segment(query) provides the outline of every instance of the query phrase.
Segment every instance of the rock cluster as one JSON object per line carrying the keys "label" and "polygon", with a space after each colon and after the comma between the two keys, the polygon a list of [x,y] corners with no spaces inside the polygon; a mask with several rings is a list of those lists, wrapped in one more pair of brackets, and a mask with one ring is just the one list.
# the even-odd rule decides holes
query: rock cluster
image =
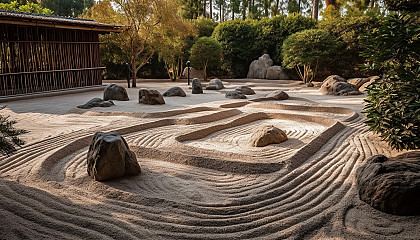
{"label": "rock cluster", "polygon": [[128,101],[129,99],[127,92],[125,88],[119,85],[111,83],[112,84],[108,84],[104,91],[104,95],[103,99],[106,100],[104,101],[111,100]]}
{"label": "rock cluster", "polygon": [[282,79],[289,79],[287,75],[281,66],[273,66],[273,61],[270,57],[269,54],[265,54],[258,58],[258,60],[254,60],[250,65],[249,70],[246,78],[263,79],[277,80]]}
{"label": "rock cluster", "polygon": [[417,156],[405,156],[401,158],[393,159],[389,159],[382,155],[377,155],[368,159],[366,164],[358,168],[356,173],[356,177],[359,194],[360,199],[377,209],[384,212],[397,215],[420,215],[420,155],[418,152]]}
{"label": "rock cluster", "polygon": [[272,66],[268,68],[266,74],[266,79],[273,80],[285,80],[289,79],[288,75],[285,72],[281,66]]}
{"label": "rock cluster", "polygon": [[85,109],[89,109],[95,107],[109,107],[115,104],[110,100],[108,101],[104,101],[103,99],[99,98],[94,98],[90,100],[86,103],[87,104],[77,106],[77,108]]}
{"label": "rock cluster", "polygon": [[171,97],[176,96],[185,97],[186,95],[186,93],[184,92],[182,88],[178,87],[173,87],[171,88],[162,94],[163,96],[167,97]]}
{"label": "rock cluster", "polygon": [[202,87],[201,82],[198,78],[194,78],[192,82],[192,94],[202,94],[203,92],[203,91]]}
{"label": "rock cluster", "polygon": [[123,137],[114,132],[105,133],[103,132],[96,132],[92,140],[87,156],[87,171],[89,176],[95,180],[99,181],[103,181],[118,178],[125,176],[131,176],[138,175],[141,171],[135,155],[129,148]]}
{"label": "rock cluster", "polygon": [[237,88],[234,90],[242,93],[246,95],[254,95],[255,93],[255,91],[249,87],[247,86],[241,86]]}
{"label": "rock cluster", "polygon": [[355,85],[349,83],[346,79],[341,77],[337,75],[331,75],[324,80],[320,89],[321,94],[328,95],[357,95],[362,94]]}
{"label": "rock cluster", "polygon": [[248,98],[242,93],[237,91],[228,91],[225,93],[225,97],[227,98],[234,99],[244,99]]}
{"label": "rock cluster", "polygon": [[154,105],[165,104],[165,102],[161,94],[156,90],[155,90],[143,88],[139,89],[139,103],[147,104],[150,105]]}
{"label": "rock cluster", "polygon": [[212,79],[206,87],[206,90],[221,90],[221,89],[225,88],[221,80],[219,79]]}
{"label": "rock cluster", "polygon": [[280,129],[275,127],[271,125],[267,126],[263,126],[255,130],[252,134],[250,138],[250,144],[254,147],[262,147],[266,146],[270,144],[275,144],[280,143],[287,140],[288,138],[285,132]]}

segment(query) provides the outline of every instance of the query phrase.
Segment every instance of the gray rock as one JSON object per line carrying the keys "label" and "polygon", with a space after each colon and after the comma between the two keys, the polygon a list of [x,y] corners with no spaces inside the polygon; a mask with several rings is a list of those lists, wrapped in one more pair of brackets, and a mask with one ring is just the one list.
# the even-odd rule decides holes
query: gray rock
{"label": "gray rock", "polygon": [[347,80],[348,83],[352,84],[358,89],[365,83],[370,81],[370,78],[352,78]]}
{"label": "gray rock", "polygon": [[273,65],[273,61],[268,54],[264,54],[257,60],[255,60],[250,64],[249,71],[247,75],[247,78],[261,79],[265,79],[266,77],[266,75],[267,69]]}
{"label": "gray rock", "polygon": [[288,138],[285,132],[280,129],[271,125],[269,126],[263,126],[255,130],[252,134],[250,138],[250,144],[254,147],[262,147],[266,146],[270,144],[275,144],[283,142],[287,140]]}
{"label": "gray rock", "polygon": [[288,75],[285,72],[281,66],[272,66],[268,68],[266,74],[266,79],[273,80],[285,80],[289,79]]}
{"label": "gray rock", "polygon": [[153,90],[144,88],[140,88],[142,89],[139,89],[139,103],[147,104],[150,105],[154,105],[165,104],[165,102],[162,96],[157,90]]}
{"label": "gray rock", "polygon": [[314,87],[314,84],[311,82],[307,82],[306,85],[308,87]]}
{"label": "gray rock", "polygon": [[206,87],[206,90],[221,90],[221,89],[225,88],[221,80],[219,79],[212,79]]}
{"label": "gray rock", "polygon": [[98,181],[103,181],[118,178],[125,176],[132,176],[140,174],[141,171],[135,155],[129,148],[125,140],[118,133],[112,132],[107,133],[101,132],[96,132],[92,140],[87,156],[87,171],[90,177]]}
{"label": "gray rock", "polygon": [[255,93],[255,91],[249,87],[247,86],[241,86],[237,88],[234,90],[242,93],[246,95],[254,95]]}
{"label": "gray rock", "polygon": [[237,91],[227,91],[225,95],[226,98],[235,99],[244,99],[248,98],[242,93]]}
{"label": "gray rock", "polygon": [[200,80],[198,78],[194,78],[192,82],[192,94],[202,94],[203,92],[202,86]]}
{"label": "gray rock", "polygon": [[173,87],[171,88],[162,94],[163,96],[168,97],[176,96],[185,97],[186,95],[186,94],[183,90],[182,88],[178,87]]}
{"label": "gray rock", "polygon": [[289,96],[286,92],[279,90],[272,92],[266,95],[264,98],[270,100],[286,100],[290,97]]}
{"label": "gray rock", "polygon": [[94,98],[90,100],[86,103],[87,104],[77,106],[78,108],[85,109],[89,109],[95,107],[109,107],[115,104],[110,100],[109,101],[105,101],[100,98]]}
{"label": "gray rock", "polygon": [[320,89],[321,94],[326,95],[355,95],[362,94],[354,85],[347,82],[347,80],[337,75],[331,75],[324,80]]}
{"label": "gray rock", "polygon": [[390,159],[382,155],[377,155],[372,157],[367,160],[366,164],[357,169],[356,174],[357,185],[360,199],[377,209],[384,212],[397,215],[420,215],[420,206],[419,202],[420,196],[420,153],[416,156]]}
{"label": "gray rock", "polygon": [[127,92],[125,88],[119,85],[111,83],[112,84],[108,84],[104,91],[104,95],[103,99],[106,100],[104,101],[111,100],[128,101],[129,99]]}
{"label": "gray rock", "polygon": [[[203,70],[198,70],[192,67],[190,67],[190,79],[196,78],[203,79],[204,77],[204,75]],[[186,66],[183,71],[183,77],[187,78],[188,76],[188,69]]]}

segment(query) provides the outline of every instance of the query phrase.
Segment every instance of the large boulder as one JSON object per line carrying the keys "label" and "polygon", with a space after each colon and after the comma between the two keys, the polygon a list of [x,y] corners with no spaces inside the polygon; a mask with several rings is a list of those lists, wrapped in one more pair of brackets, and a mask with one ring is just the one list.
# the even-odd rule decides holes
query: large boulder
{"label": "large boulder", "polygon": [[242,93],[237,91],[228,91],[225,93],[225,97],[227,98],[234,99],[244,99],[248,98]]}
{"label": "large boulder", "polygon": [[255,60],[250,64],[249,71],[247,75],[247,78],[261,79],[265,79],[266,77],[266,75],[267,69],[273,65],[273,61],[270,57],[269,54],[264,54],[257,60]]}
{"label": "large boulder", "polygon": [[250,138],[250,144],[254,147],[262,147],[266,146],[270,144],[275,144],[280,143],[287,140],[288,138],[285,132],[280,129],[275,127],[271,125],[267,126],[262,126],[256,129],[252,134]]}
{"label": "large boulder", "polygon": [[[190,67],[190,79],[196,78],[203,79],[204,77],[204,75],[203,70],[198,70],[192,67]],[[183,71],[183,77],[188,78],[188,67],[185,67]]]}
{"label": "large boulder", "polygon": [[348,79],[347,82],[352,84],[358,89],[365,83],[370,81],[370,78],[350,78],[352,79]]}
{"label": "large boulder", "polygon": [[99,181],[103,181],[118,178],[125,176],[132,176],[140,174],[141,171],[135,155],[129,148],[125,140],[118,133],[112,132],[107,133],[101,132],[96,132],[92,140],[87,156],[87,171],[89,176],[95,180]]}
{"label": "large boulder", "polygon": [[198,78],[194,78],[192,82],[192,94],[202,94],[203,92],[203,91],[202,87],[201,82]]}
{"label": "large boulder", "polygon": [[153,90],[144,88],[140,88],[142,89],[139,89],[139,103],[147,104],[150,105],[154,105],[165,104],[165,102],[162,96],[157,90]]}
{"label": "large boulder", "polygon": [[348,83],[346,79],[341,77],[337,75],[331,75],[324,80],[320,89],[321,94],[326,95],[355,95],[362,94],[358,89],[357,87],[352,84]]}
{"label": "large boulder", "polygon": [[247,86],[240,86],[241,87],[237,87],[235,90],[235,91],[240,92],[246,95],[254,95],[255,93],[255,91],[254,90]]}
{"label": "large boulder", "polygon": [[274,91],[268,94],[264,97],[263,98],[267,100],[286,100],[290,97],[289,96],[286,92],[279,90],[275,91]]}
{"label": "large boulder", "polygon": [[266,74],[266,79],[273,80],[285,80],[289,79],[288,75],[285,72],[281,66],[272,66],[268,68]]}
{"label": "large boulder", "polygon": [[369,158],[365,164],[357,169],[356,174],[357,185],[360,199],[377,209],[384,212],[397,215],[420,215],[420,153],[415,156],[406,156],[402,158],[390,159],[382,155],[377,155]]}
{"label": "large boulder", "polygon": [[90,100],[86,103],[87,104],[77,106],[77,108],[85,109],[89,109],[95,107],[109,107],[115,104],[110,100],[109,101],[105,101],[100,98],[94,98]]}
{"label": "large boulder", "polygon": [[372,76],[368,78],[371,79],[367,82],[363,84],[359,87],[359,91],[365,91],[368,86],[372,83],[380,78],[379,76]]}
{"label": "large boulder", "polygon": [[220,90],[224,88],[225,88],[221,80],[219,79],[212,79],[206,87],[206,90]]}
{"label": "large boulder", "polygon": [[106,100],[104,101],[111,100],[128,101],[129,99],[127,92],[125,88],[119,85],[111,83],[112,84],[108,84],[104,91],[104,95],[103,99]]}
{"label": "large boulder", "polygon": [[171,88],[162,94],[163,96],[168,97],[176,96],[185,97],[186,95],[186,94],[183,90],[182,88],[178,87],[173,87]]}

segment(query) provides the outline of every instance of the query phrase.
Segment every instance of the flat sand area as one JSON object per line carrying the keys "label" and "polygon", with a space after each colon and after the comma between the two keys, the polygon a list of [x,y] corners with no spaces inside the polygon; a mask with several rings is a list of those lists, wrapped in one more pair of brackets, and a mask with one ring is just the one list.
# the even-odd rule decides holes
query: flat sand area
{"label": "flat sand area", "polygon": [[[10,157],[0,157],[0,239],[244,239],[420,239],[420,216],[394,216],[375,210],[358,198],[355,176],[356,169],[370,156],[378,154],[393,156],[401,153],[392,150],[365,126],[362,112],[365,95],[353,96],[326,96],[319,93],[317,87],[308,88],[296,81],[262,81],[246,80],[224,81],[226,89],[216,91],[204,90],[204,94],[192,94],[185,81],[173,82],[166,80],[138,80],[137,88],[127,88],[130,101],[114,101],[115,106],[85,110],[75,108],[95,97],[102,97],[103,91],[94,91],[13,101],[0,104],[7,106],[0,113],[17,121],[14,127],[30,131],[21,137],[27,143]],[[135,152],[142,171],[139,176],[95,183],[87,174],[86,155],[93,134],[99,131],[116,131],[126,139],[131,150]],[[289,137],[288,141],[263,147],[252,147],[248,141],[254,129],[262,125],[273,125],[285,131]],[[162,93],[173,86],[180,86],[187,93],[187,97],[165,97],[166,105],[146,105],[138,103],[138,90],[142,87],[158,90]],[[255,90],[256,95],[247,95],[248,99],[226,99],[225,92],[245,84]],[[274,90],[286,91],[291,99],[280,101],[261,101],[261,97]],[[122,80],[117,84],[126,85]]]}

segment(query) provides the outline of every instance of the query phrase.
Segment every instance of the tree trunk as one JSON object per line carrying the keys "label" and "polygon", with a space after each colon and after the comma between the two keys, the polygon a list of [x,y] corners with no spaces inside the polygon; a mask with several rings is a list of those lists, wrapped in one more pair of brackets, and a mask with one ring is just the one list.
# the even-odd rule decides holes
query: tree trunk
{"label": "tree trunk", "polygon": [[204,81],[207,81],[207,71],[206,73],[207,64],[204,64],[203,71],[203,76],[204,74],[203,78],[204,76]]}
{"label": "tree trunk", "polygon": [[279,14],[278,8],[279,6],[279,0],[276,0],[275,5],[272,12],[272,16],[275,16]]}
{"label": "tree trunk", "polygon": [[375,0],[370,0],[370,2],[369,9],[373,9],[375,5]]}
{"label": "tree trunk", "polygon": [[319,0],[313,0],[312,13],[312,17],[313,19],[318,20],[319,4]]}
{"label": "tree trunk", "polygon": [[246,0],[242,0],[242,19],[245,20],[246,20],[246,9],[248,4],[247,4]]}
{"label": "tree trunk", "polygon": [[222,22],[222,4],[220,4],[219,7],[219,22]]}
{"label": "tree trunk", "polygon": [[208,1],[204,0],[203,1],[203,17],[206,17],[206,2]]}
{"label": "tree trunk", "polygon": [[232,20],[234,20],[234,2],[235,1],[231,0],[232,6]]}
{"label": "tree trunk", "polygon": [[209,0],[209,5],[210,9],[209,14],[210,12],[210,19],[213,19],[212,13],[213,15],[212,6],[212,1],[214,0]]}
{"label": "tree trunk", "polygon": [[269,0],[264,0],[264,8],[265,14],[264,12],[265,17],[268,17],[269,13],[268,12],[269,4]]}

